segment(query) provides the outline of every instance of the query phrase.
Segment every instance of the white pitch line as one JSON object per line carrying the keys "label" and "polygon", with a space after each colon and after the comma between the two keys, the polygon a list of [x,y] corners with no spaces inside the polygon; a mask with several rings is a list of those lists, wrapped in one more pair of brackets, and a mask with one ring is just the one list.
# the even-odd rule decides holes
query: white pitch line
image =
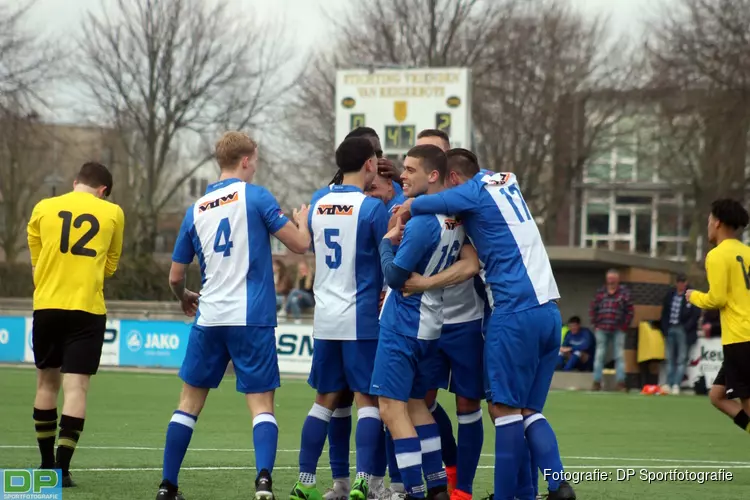
{"label": "white pitch line", "polygon": [[[727,461],[683,459],[650,458],[616,457],[582,456],[562,456],[561,458],[565,460],[621,461],[668,463],[693,464],[710,464],[717,465],[750,466],[750,462],[740,461]],[[163,447],[114,446],[113,446],[80,446],[76,449],[111,450],[142,451],[164,451]],[[246,448],[188,448],[192,452],[219,452],[242,453],[254,453],[254,449]],[[29,445],[0,445],[0,449],[37,449],[37,446]],[[277,453],[298,453],[300,449],[278,449]],[[494,454],[481,454],[482,457],[490,458],[494,457]],[[354,455],[355,451],[351,451],[350,454]],[[328,452],[327,448],[324,453]]]}
{"label": "white pitch line", "polygon": [[[590,465],[565,467],[566,470],[585,470],[618,469],[663,469],[667,470],[678,469],[713,470],[720,468],[715,466],[682,465],[666,466],[636,465],[629,464],[627,465]],[[162,467],[141,467],[139,468],[93,468],[71,469],[72,472],[131,472],[162,471]],[[224,471],[247,470],[255,470],[255,467],[239,466],[199,466],[195,467],[182,467],[179,471]],[[297,466],[275,466],[273,470],[298,470]],[[735,466],[721,467],[720,469],[730,470],[733,469],[750,469],[750,465],[744,466]],[[494,466],[483,466],[479,465],[477,469],[494,469]],[[318,467],[318,470],[330,470],[330,467]]]}

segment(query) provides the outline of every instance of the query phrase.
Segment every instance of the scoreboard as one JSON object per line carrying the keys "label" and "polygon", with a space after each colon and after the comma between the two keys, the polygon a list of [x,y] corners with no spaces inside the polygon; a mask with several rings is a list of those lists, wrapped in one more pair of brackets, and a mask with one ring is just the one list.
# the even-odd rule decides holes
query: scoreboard
{"label": "scoreboard", "polygon": [[424,68],[420,69],[350,70],[338,70],[336,82],[336,145],[340,144],[352,129],[362,126],[373,128],[379,134],[385,155],[400,158],[415,144],[418,132],[425,129],[440,129],[449,135],[452,147],[472,148],[471,92],[470,70],[463,68]]}

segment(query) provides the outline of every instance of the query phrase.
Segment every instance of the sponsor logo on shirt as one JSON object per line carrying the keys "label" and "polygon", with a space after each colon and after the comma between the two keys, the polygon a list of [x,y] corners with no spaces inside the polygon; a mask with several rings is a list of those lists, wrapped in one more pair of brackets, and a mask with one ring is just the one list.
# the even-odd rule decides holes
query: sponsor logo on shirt
{"label": "sponsor logo on shirt", "polygon": [[232,193],[218,198],[214,200],[208,201],[200,204],[199,208],[199,212],[205,212],[211,209],[229,204],[238,201],[239,197],[237,191]]}
{"label": "sponsor logo on shirt", "polygon": [[462,225],[462,223],[460,220],[452,218],[446,218],[444,221],[444,225],[447,230],[453,230],[457,227]]}
{"label": "sponsor logo on shirt", "polygon": [[318,205],[318,215],[340,215],[349,216],[353,215],[354,205],[345,205],[332,204],[328,205]]}

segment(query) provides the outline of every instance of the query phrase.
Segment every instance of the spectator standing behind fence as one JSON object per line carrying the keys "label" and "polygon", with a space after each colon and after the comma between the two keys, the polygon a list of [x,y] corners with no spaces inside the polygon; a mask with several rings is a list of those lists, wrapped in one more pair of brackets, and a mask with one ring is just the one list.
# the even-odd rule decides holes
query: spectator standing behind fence
{"label": "spectator standing behind fence", "polygon": [[568,332],[564,339],[560,349],[560,353],[558,363],[558,369],[565,371],[570,371],[574,370],[583,371],[592,371],[595,343],[593,333],[587,328],[581,326],[581,319],[577,316],[573,316],[568,321]]}
{"label": "spectator standing behind fence", "polygon": [[287,314],[284,307],[287,297],[291,290],[292,286],[291,279],[288,272],[287,267],[280,259],[274,259],[273,263],[274,281],[276,297],[276,311],[282,311],[283,315]]}
{"label": "spectator standing behind fence", "polygon": [[295,323],[301,322],[302,309],[311,308],[315,304],[313,292],[314,272],[305,260],[298,263],[296,282],[296,286],[288,295],[286,307],[287,313],[294,318]]}
{"label": "spectator standing behind fence", "polygon": [[596,347],[594,365],[594,381],[592,390],[596,391],[601,390],[601,383],[603,371],[609,346],[613,344],[617,386],[619,391],[626,391],[624,363],[624,348],[626,333],[633,318],[634,311],[629,290],[624,286],[620,284],[620,276],[618,270],[612,269],[607,272],[605,286],[599,289],[590,306],[590,313],[591,323],[595,330]]}
{"label": "spectator standing behind fence", "polygon": [[686,369],[689,348],[697,339],[697,328],[701,310],[689,303],[686,299],[685,293],[688,287],[686,275],[677,275],[675,287],[666,294],[663,304],[660,324],[661,330],[666,340],[667,383],[662,386],[662,391],[666,393],[679,394],[680,388]]}

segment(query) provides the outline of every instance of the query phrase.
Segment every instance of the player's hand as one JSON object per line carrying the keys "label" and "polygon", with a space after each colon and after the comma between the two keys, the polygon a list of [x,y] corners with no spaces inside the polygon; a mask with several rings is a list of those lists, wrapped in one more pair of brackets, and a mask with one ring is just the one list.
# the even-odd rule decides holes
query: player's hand
{"label": "player's hand", "polygon": [[685,292],[685,297],[688,302],[689,302],[691,296],[694,290],[690,289]]}
{"label": "player's hand", "polygon": [[391,160],[385,157],[383,157],[378,159],[378,173],[382,176],[395,181],[400,184],[400,171]]}
{"label": "player's hand", "polygon": [[403,231],[404,225],[399,218],[397,219],[395,225],[386,233],[384,237],[390,240],[393,245],[399,245],[403,236]]}
{"label": "player's hand", "polygon": [[379,312],[381,311],[383,306],[386,294],[385,292],[381,292],[380,294],[379,303]]}
{"label": "player's hand", "polygon": [[399,206],[397,210],[394,210],[395,216],[401,220],[405,225],[411,217],[411,206],[413,202],[413,198],[408,198],[403,204]]}
{"label": "player's hand", "polygon": [[420,274],[416,273],[412,273],[409,278],[405,283],[402,290],[403,297],[407,297],[414,294],[423,292],[428,289],[427,284],[427,279]]}
{"label": "player's hand", "polygon": [[304,224],[308,217],[309,211],[309,206],[304,204],[303,203],[299,209],[294,209],[292,216],[294,222],[299,228],[301,224]]}
{"label": "player's hand", "polygon": [[181,303],[181,307],[185,315],[189,317],[193,317],[196,315],[199,303],[199,294],[186,289],[185,290],[180,301]]}

